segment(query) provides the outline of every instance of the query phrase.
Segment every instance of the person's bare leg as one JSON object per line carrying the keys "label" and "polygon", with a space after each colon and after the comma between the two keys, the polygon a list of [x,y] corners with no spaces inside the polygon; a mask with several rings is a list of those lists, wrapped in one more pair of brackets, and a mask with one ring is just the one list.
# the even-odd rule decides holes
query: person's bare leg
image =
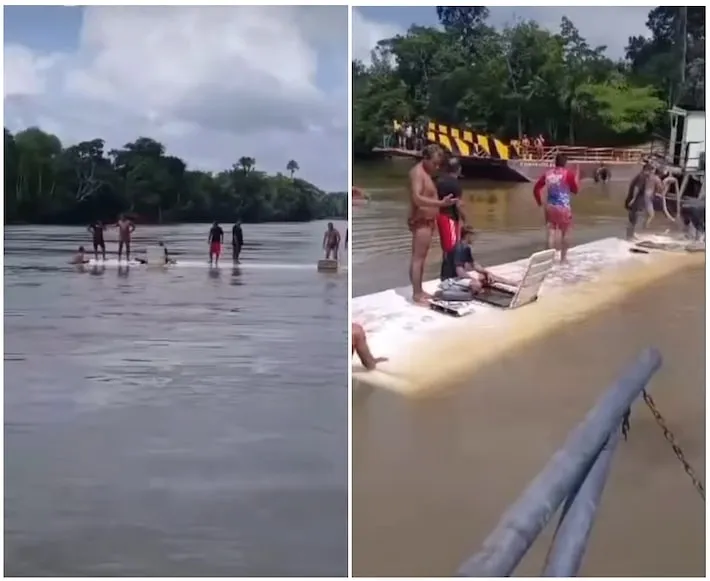
{"label": "person's bare leg", "polygon": [[336,245],[333,250],[334,260],[337,261],[338,261],[338,248]]}
{"label": "person's bare leg", "polygon": [[564,264],[567,262],[567,254],[569,247],[569,231],[565,230],[559,230],[560,263]]}
{"label": "person's bare leg", "polygon": [[552,249],[557,250],[556,245],[556,230],[552,225],[548,224],[546,227],[546,249]]}
{"label": "person's bare leg", "polygon": [[123,241],[119,241],[118,246],[118,259],[119,263],[121,261],[124,243]]}
{"label": "person's bare leg", "polygon": [[95,261],[98,262],[98,245],[94,245],[94,251]]}
{"label": "person's bare leg", "polygon": [[477,278],[473,279],[474,278],[470,279],[469,287],[471,291],[474,295],[478,293],[483,289],[483,285],[480,279]]}
{"label": "person's bare leg", "polygon": [[102,259],[104,263],[106,260],[106,248],[104,244],[102,247]]}
{"label": "person's bare leg", "polygon": [[655,212],[652,204],[647,204],[646,207],[646,219],[644,223],[644,229],[648,229],[655,215]]}
{"label": "person's bare leg", "polygon": [[422,287],[424,267],[427,254],[431,244],[432,235],[431,228],[427,227],[420,227],[413,232],[412,239],[412,253],[410,265],[410,281],[412,285],[413,300],[416,304],[426,305],[431,297],[424,292]]}
{"label": "person's bare leg", "polygon": [[126,246],[126,260],[129,261],[130,261],[130,240],[127,240],[125,244]]}
{"label": "person's bare leg", "polygon": [[352,325],[352,336],[353,346],[364,367],[368,370],[375,369],[377,363],[388,361],[387,358],[375,358],[369,348],[367,341],[365,332],[361,325],[354,323]]}

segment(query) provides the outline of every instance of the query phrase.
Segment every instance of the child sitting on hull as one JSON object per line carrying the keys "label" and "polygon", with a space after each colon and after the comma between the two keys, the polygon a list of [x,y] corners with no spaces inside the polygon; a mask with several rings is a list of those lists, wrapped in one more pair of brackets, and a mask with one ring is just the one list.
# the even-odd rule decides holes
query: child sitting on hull
{"label": "child sitting on hull", "polygon": [[499,283],[516,287],[516,284],[493,274],[474,260],[471,247],[474,235],[474,229],[467,225],[462,228],[462,237],[456,244],[451,252],[444,254],[440,276],[441,280],[440,289],[444,293],[453,291],[462,294],[462,301],[467,297],[473,299],[477,293],[494,283]]}

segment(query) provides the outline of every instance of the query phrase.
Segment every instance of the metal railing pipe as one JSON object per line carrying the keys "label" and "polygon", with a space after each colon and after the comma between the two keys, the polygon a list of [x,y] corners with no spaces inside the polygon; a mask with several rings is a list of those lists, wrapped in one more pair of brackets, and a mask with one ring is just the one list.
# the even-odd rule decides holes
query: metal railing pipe
{"label": "metal railing pipe", "polygon": [[548,555],[542,577],[573,577],[577,575],[582,562],[596,514],[609,473],[612,459],[620,439],[621,430],[620,425],[611,435],[595,460],[589,471],[573,492],[568,496]]}
{"label": "metal railing pipe", "polygon": [[662,362],[660,353],[655,349],[646,349],[602,397],[581,423],[570,435],[562,448],[553,457],[502,518],[495,529],[484,542],[480,551],[467,560],[458,571],[458,575],[476,577],[499,577],[510,576],[531,545],[564,499],[568,496],[574,485],[588,470],[612,432],[617,429],[625,413],[644,388]]}

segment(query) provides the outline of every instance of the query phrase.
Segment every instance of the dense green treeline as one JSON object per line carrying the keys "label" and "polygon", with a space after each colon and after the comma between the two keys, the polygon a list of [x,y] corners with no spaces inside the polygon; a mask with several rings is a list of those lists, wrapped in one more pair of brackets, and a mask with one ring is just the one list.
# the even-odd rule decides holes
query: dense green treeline
{"label": "dense green treeline", "polygon": [[188,169],[185,162],[178,157],[167,155],[163,144],[143,136],[119,149],[106,152],[103,139],[87,141],[65,148],[57,137],[35,127],[14,134],[4,129],[4,151],[5,223],[85,223],[97,219],[112,221],[121,213],[127,213],[138,221],[151,223],[170,222],[208,222],[216,219],[225,222],[307,221],[315,219],[347,217],[348,196],[346,192],[329,194],[295,175],[299,168],[294,159],[284,166],[289,175],[269,175],[256,169],[256,159],[242,156],[232,168],[216,174]]}
{"label": "dense green treeline", "polygon": [[518,21],[498,31],[487,24],[488,10],[484,7],[437,7],[441,28],[414,26],[404,35],[381,41],[372,53],[372,65],[353,61],[353,136],[355,153],[363,156],[382,143],[383,133],[390,131],[393,119],[408,121],[420,126],[429,119],[457,126],[466,126],[508,138],[544,134],[548,143],[606,145],[639,142],[649,138],[654,129],[667,127],[666,109],[674,105],[704,110],[705,88],[705,7],[657,7],[650,11],[647,22],[651,37],[629,37],[625,60],[613,60],[606,55],[606,46],[591,47],[570,20],[563,17],[558,32],[545,31],[535,21]]}

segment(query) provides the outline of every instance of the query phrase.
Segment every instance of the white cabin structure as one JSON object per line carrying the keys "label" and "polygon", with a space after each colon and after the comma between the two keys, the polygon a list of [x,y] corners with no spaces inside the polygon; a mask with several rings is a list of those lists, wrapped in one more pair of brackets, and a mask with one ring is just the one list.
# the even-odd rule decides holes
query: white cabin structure
{"label": "white cabin structure", "polygon": [[705,161],[705,111],[690,111],[676,107],[669,110],[671,121],[670,138],[666,154],[668,162],[684,171],[691,172],[704,171]]}

